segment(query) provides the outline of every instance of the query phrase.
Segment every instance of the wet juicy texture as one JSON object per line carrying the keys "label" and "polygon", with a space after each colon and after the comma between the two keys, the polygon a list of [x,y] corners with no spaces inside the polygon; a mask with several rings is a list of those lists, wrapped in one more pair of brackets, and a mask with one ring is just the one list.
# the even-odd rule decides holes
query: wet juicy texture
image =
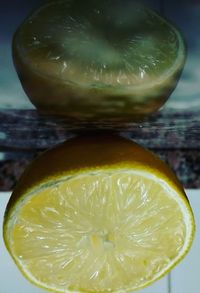
{"label": "wet juicy texture", "polygon": [[133,1],[126,1],[125,5],[123,1],[107,0],[69,0],[49,2],[31,14],[18,29],[14,37],[13,46],[13,52],[14,62],[20,79],[25,91],[33,104],[43,113],[63,116],[79,122],[92,122],[91,128],[96,123],[100,125],[109,122],[114,122],[113,126],[119,122],[129,122],[141,120],[157,110],[162,106],[175,87],[183,67],[186,53],[184,43],[180,34],[173,26],[155,12]]}
{"label": "wet juicy texture", "polygon": [[113,173],[100,171],[92,173],[75,176],[42,188],[34,192],[25,198],[16,210],[14,216],[16,220],[9,224],[9,236],[11,243],[11,250],[18,262],[28,271],[28,275],[42,285],[48,284],[50,288],[56,288],[59,292],[63,292],[67,289],[80,290],[94,292],[125,290],[137,288],[159,276],[181,252],[184,245],[186,230],[185,220],[180,205],[170,193],[166,184],[162,182],[155,182],[151,177],[137,172],[123,171]]}
{"label": "wet juicy texture", "polygon": [[78,83],[103,86],[103,84],[118,85],[138,85],[147,82],[151,82],[157,77],[164,73],[167,69],[172,67],[177,57],[179,42],[178,37],[175,31],[169,29],[169,25],[162,19],[147,8],[140,6],[134,2],[124,5],[110,1],[58,1],[45,7],[47,9],[42,9],[28,19],[18,35],[21,53],[25,57],[26,63],[30,63],[34,70],[43,74]]}

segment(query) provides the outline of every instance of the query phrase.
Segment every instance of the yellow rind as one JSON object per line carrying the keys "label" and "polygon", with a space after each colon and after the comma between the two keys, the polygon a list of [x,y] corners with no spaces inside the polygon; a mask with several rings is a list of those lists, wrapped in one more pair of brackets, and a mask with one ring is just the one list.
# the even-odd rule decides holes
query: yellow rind
{"label": "yellow rind", "polygon": [[[10,220],[15,213],[16,207],[31,193],[35,193],[38,189],[45,188],[45,184],[52,184],[59,180],[63,180],[67,177],[101,170],[113,172],[127,170],[133,170],[142,171],[146,173],[152,174],[172,188],[180,198],[184,204],[189,216],[192,229],[187,248],[181,256],[173,264],[170,268],[161,275],[136,289],[128,288],[125,292],[129,292],[144,288],[161,278],[180,262],[188,252],[192,244],[195,232],[195,225],[193,213],[186,195],[180,183],[174,174],[167,165],[157,158],[154,154],[131,141],[115,135],[95,135],[93,136],[86,136],[74,138],[44,153],[31,164],[25,172],[14,190],[7,206],[4,218],[3,231],[3,235],[6,247],[23,275],[32,283],[51,292],[61,292],[54,289],[50,289],[30,279],[19,265],[16,257],[12,254],[7,236],[8,227]],[[86,292],[81,290],[75,291],[71,287],[67,292]],[[53,163],[48,170],[49,162]]]}

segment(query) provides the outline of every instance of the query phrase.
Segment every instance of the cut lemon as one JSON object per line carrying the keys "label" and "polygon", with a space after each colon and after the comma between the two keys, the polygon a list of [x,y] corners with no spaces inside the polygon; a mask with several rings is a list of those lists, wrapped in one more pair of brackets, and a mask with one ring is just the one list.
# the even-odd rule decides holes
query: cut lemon
{"label": "cut lemon", "polygon": [[48,151],[31,164],[22,177],[15,189],[7,206],[4,223],[4,237],[7,248],[17,265],[25,276],[32,282],[41,287],[57,292],[81,291],[86,292],[128,292],[147,286],[164,275],[182,259],[190,248],[194,234],[194,218],[189,202],[180,184],[168,167],[151,153],[129,140],[115,136],[95,136],[74,138],[52,150]]}
{"label": "cut lemon", "polygon": [[13,55],[16,68],[23,86],[32,103],[42,112],[59,115],[63,115],[69,118],[102,123],[102,119],[114,121],[133,121],[139,117],[143,117],[159,109],[164,103],[175,87],[185,62],[186,53],[184,41],[179,31],[170,23],[152,10],[134,1],[128,1],[125,6],[123,1],[107,0],[79,0],[65,1],[50,1],[31,14],[18,29],[13,40]]}

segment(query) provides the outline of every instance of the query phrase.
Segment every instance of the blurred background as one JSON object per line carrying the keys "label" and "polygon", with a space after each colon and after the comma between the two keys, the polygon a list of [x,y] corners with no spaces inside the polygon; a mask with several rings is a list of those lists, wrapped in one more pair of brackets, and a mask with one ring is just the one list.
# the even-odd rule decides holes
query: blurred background
{"label": "blurred background", "polygon": [[[157,11],[175,24],[182,32],[186,41],[188,49],[188,55],[186,64],[178,86],[162,109],[143,123],[137,124],[133,123],[119,126],[118,131],[123,132],[123,134],[134,139],[139,143],[151,149],[155,152],[173,168],[186,187],[195,188],[200,187],[200,180],[199,176],[200,172],[200,117],[200,1],[196,0],[191,1],[187,0],[181,1],[165,0],[142,1]],[[68,121],[62,120],[58,121],[51,121],[38,115],[34,107],[29,101],[24,92],[19,81],[12,62],[11,45],[13,34],[18,27],[31,11],[47,1],[35,0],[19,0],[17,1],[1,1],[0,12],[0,18],[1,22],[0,31],[0,190],[8,190],[12,189],[17,179],[20,175],[29,161],[33,159],[39,153],[49,147],[64,140],[72,135],[77,126],[69,124]],[[109,128],[108,124],[105,128]]]}

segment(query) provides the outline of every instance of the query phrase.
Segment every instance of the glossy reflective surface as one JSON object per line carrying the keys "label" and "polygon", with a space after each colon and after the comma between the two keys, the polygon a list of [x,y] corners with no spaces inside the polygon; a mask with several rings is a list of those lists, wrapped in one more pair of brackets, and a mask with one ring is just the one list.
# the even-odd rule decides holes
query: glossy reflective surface
{"label": "glossy reflective surface", "polygon": [[63,0],[48,3],[32,13],[18,28],[13,39],[13,59],[15,67],[24,90],[31,101],[41,113],[62,116],[80,123],[85,122],[96,122],[100,128],[102,122],[114,124],[120,122],[130,122],[142,120],[158,110],[165,102],[176,86],[185,63],[186,55],[185,43],[181,34],[174,26],[148,7],[140,4],[136,1],[126,2],[112,0],[104,1],[98,0],[94,1],[88,0],[84,1],[74,0],[69,1]]}
{"label": "glossy reflective surface", "polygon": [[[184,34],[188,47],[188,58],[182,75],[178,85],[163,109],[147,121],[141,124],[127,124],[126,128],[131,136],[141,143],[149,147],[170,148],[191,148],[196,149],[200,147],[199,137],[200,131],[200,102],[199,95],[200,89],[199,85],[200,79],[199,71],[200,63],[199,53],[200,47],[199,37],[200,11],[200,6],[198,1],[164,1],[158,1],[145,1],[154,8],[161,12],[178,26]],[[0,106],[1,110],[0,117],[0,135],[1,145],[6,146],[15,146],[29,148],[47,147],[63,140],[70,135],[68,131],[78,127],[77,125],[67,121],[62,121],[57,127],[55,120],[54,122],[44,118],[40,118],[25,95],[21,87],[13,67],[10,48],[11,37],[16,28],[31,9],[36,5],[41,3],[41,1],[34,1],[31,7],[31,2],[25,4],[19,9],[18,5],[11,10],[8,6],[7,11],[2,12],[2,18],[5,24],[12,19],[8,26],[4,25],[3,38],[4,42],[0,43],[0,53],[4,58],[0,58]],[[118,130],[124,130],[124,125],[118,125]],[[104,128],[109,128],[109,125],[104,125]],[[82,128],[87,127],[83,124]],[[29,138],[25,141],[25,137]]]}

